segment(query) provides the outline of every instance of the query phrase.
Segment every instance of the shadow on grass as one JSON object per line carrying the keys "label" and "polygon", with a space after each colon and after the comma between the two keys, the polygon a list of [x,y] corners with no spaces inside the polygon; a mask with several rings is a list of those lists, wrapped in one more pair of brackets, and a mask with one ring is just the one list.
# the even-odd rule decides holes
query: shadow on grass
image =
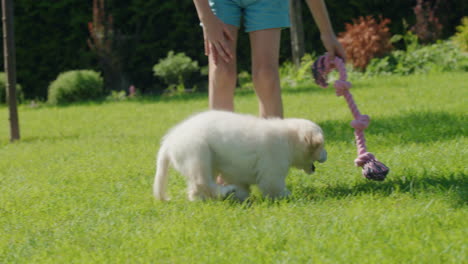
{"label": "shadow on grass", "polygon": [[[311,186],[299,186],[290,188],[295,194],[287,199],[288,204],[302,201],[309,202],[325,201],[331,199],[341,200],[364,196],[387,197],[400,194],[407,194],[417,199],[419,197],[426,197],[441,196],[445,197],[454,208],[464,207],[468,205],[468,176],[463,172],[434,173],[426,171],[407,170],[407,171],[398,175],[394,175],[382,182],[368,180],[349,183],[341,182],[327,185]],[[253,196],[241,204],[247,208],[258,203],[267,202],[273,205],[281,204],[281,200],[270,200],[261,197],[261,193]],[[234,205],[240,202],[231,201]]]}
{"label": "shadow on grass", "polygon": [[[415,112],[394,116],[375,119],[372,120],[369,127],[366,131],[366,135],[382,135],[397,143],[420,143],[438,141],[452,139],[457,137],[466,135],[466,129],[467,125],[463,115],[457,115],[445,112]],[[335,121],[327,121],[319,123],[327,136],[327,141],[339,141],[348,142],[354,139],[353,130],[349,122],[342,122],[334,120]]]}
{"label": "shadow on grass", "polygon": [[305,197],[310,200],[320,200],[328,198],[336,198],[341,199],[354,196],[359,196],[369,194],[381,196],[389,196],[396,193],[404,193],[416,196],[426,193],[438,193],[454,198],[455,206],[463,206],[468,205],[468,178],[466,174],[462,173],[451,173],[447,175],[440,175],[434,176],[424,172],[422,175],[414,171],[410,171],[402,175],[395,175],[390,179],[380,182],[367,181],[352,185],[340,184],[324,187],[308,187],[300,189],[305,195],[300,198]]}

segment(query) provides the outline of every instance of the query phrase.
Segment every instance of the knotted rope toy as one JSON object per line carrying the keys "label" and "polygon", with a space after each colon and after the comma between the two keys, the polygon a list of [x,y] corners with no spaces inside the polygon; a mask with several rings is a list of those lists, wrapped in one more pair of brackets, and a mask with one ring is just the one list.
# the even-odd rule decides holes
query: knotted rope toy
{"label": "knotted rope toy", "polygon": [[334,84],[337,96],[344,96],[345,99],[355,119],[351,122],[351,126],[355,129],[355,135],[358,152],[358,156],[354,161],[356,166],[362,167],[362,173],[365,178],[378,181],[383,181],[388,173],[389,172],[389,168],[376,159],[374,155],[366,150],[366,141],[364,135],[364,130],[368,127],[370,120],[369,115],[362,115],[359,111],[349,90],[351,87],[351,83],[347,81],[347,74],[344,62],[341,58],[335,56],[333,60],[327,55],[323,55],[315,61],[312,67],[312,71],[315,82],[323,88],[328,88],[327,75],[335,68],[339,74],[339,79]]}

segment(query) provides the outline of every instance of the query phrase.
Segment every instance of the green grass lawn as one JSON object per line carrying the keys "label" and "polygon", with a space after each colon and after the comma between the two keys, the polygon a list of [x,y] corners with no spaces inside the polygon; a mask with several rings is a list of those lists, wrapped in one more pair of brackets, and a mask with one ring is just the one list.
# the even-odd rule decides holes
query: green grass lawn
{"label": "green grass lawn", "polygon": [[[156,202],[152,196],[152,184],[159,141],[167,129],[193,113],[207,109],[206,94],[165,97],[142,98],[129,101],[108,103],[93,103],[56,107],[42,106],[35,109],[23,104],[19,109],[22,141],[10,145],[6,106],[0,106],[0,263],[468,263],[468,230],[467,123],[468,73],[446,73],[423,76],[391,77],[354,81],[352,92],[362,113],[371,115],[372,120],[366,135],[368,150],[392,169],[385,182],[374,182],[364,179],[352,162],[356,156],[350,113],[343,98],[337,98],[332,89],[324,90],[315,86],[284,89],[285,117],[309,118],[324,128],[329,156],[328,162],[318,166],[316,174],[310,176],[292,168],[287,181],[293,197],[277,202],[264,201],[256,195],[249,205],[226,201],[187,202],[183,177],[171,169],[169,184],[170,203]],[[257,100],[252,91],[239,91],[236,98],[237,112],[257,114]]]}

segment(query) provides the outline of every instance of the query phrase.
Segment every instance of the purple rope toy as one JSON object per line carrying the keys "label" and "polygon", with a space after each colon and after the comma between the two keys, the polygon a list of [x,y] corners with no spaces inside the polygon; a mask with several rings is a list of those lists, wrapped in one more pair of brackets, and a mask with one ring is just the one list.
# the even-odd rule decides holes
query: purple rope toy
{"label": "purple rope toy", "polygon": [[351,83],[347,81],[347,75],[345,65],[342,59],[336,56],[332,61],[327,55],[323,55],[315,61],[312,67],[312,71],[315,82],[323,88],[328,88],[327,76],[334,68],[339,72],[339,80],[335,81],[334,86],[335,87],[337,96],[344,96],[353,115],[355,120],[351,121],[351,125],[355,130],[355,135],[358,152],[358,156],[355,161],[356,166],[362,167],[362,173],[365,178],[378,181],[383,181],[388,173],[390,169],[376,159],[374,155],[366,150],[366,142],[364,136],[364,130],[368,127],[370,120],[369,116],[361,114],[358,109],[349,90],[351,87]]}

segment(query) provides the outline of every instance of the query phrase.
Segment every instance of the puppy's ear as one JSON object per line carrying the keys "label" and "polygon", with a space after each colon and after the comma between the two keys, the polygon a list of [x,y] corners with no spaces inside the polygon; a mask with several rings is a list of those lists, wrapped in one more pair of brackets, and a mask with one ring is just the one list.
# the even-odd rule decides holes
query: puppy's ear
{"label": "puppy's ear", "polygon": [[323,145],[324,143],[324,139],[322,131],[319,129],[315,129],[311,131],[307,131],[307,132],[303,134],[303,139],[306,144],[307,145],[314,149],[315,149]]}

